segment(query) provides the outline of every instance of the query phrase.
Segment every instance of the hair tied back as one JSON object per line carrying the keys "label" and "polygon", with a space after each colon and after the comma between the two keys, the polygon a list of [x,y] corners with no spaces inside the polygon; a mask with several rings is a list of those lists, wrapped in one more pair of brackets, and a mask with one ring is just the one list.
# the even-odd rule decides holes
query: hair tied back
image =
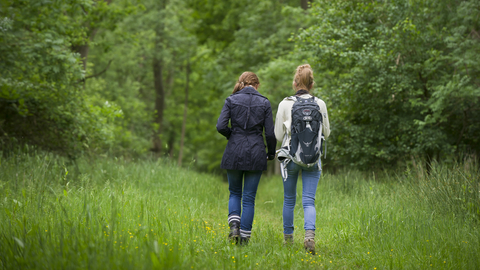
{"label": "hair tied back", "polygon": [[250,85],[255,86],[259,85],[259,80],[256,74],[252,72],[247,72],[249,71],[242,73],[234,87],[234,89],[232,94],[237,92],[244,88],[246,85]]}

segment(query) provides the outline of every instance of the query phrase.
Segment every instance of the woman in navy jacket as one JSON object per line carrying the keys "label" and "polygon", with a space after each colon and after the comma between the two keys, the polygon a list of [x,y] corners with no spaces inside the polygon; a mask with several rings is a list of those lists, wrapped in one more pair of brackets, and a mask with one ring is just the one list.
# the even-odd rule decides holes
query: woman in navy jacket
{"label": "woman in navy jacket", "polygon": [[[221,164],[221,168],[227,170],[230,194],[228,206],[229,210],[228,221],[230,228],[229,238],[237,243],[240,236],[240,244],[247,244],[250,238],[254,213],[255,198],[257,189],[262,172],[267,169],[267,160],[273,160],[275,156],[276,139],[275,138],[272,112],[269,100],[258,92],[259,82],[258,78],[253,72],[245,72],[239,77],[232,94],[226,100],[216,125],[218,132],[225,136],[228,140]],[[267,154],[262,134],[264,129],[268,150]]]}

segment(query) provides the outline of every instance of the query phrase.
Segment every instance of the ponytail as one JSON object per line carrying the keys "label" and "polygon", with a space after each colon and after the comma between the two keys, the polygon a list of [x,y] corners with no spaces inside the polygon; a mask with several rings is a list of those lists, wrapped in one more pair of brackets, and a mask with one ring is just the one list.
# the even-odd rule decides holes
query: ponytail
{"label": "ponytail", "polygon": [[235,93],[240,90],[244,88],[244,82],[241,82],[237,81],[234,87],[234,89],[232,93],[232,94]]}
{"label": "ponytail", "polygon": [[233,94],[241,90],[245,87],[249,85],[255,86],[259,85],[259,80],[256,74],[252,72],[248,72],[249,71],[242,73],[242,74],[237,81],[234,87],[232,94]]}
{"label": "ponytail", "polygon": [[293,87],[295,91],[300,90],[305,90],[309,91],[311,87],[314,82],[313,74],[313,70],[309,64],[305,64],[297,67],[296,72],[294,76],[294,83]]}

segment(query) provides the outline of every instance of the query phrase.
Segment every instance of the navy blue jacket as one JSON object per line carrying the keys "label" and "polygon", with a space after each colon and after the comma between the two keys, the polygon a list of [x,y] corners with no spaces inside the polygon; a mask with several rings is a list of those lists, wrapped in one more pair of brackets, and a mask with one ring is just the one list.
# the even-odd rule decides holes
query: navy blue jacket
{"label": "navy blue jacket", "polygon": [[[275,138],[272,112],[269,100],[252,87],[246,87],[241,90],[233,94],[226,99],[216,126],[218,132],[225,136],[228,140],[221,164],[221,169],[240,170],[267,170],[267,157],[272,160],[275,155],[276,140]],[[265,129],[265,135],[268,148],[268,156],[267,154],[263,137],[263,129]],[[228,125],[231,120],[231,129]]]}

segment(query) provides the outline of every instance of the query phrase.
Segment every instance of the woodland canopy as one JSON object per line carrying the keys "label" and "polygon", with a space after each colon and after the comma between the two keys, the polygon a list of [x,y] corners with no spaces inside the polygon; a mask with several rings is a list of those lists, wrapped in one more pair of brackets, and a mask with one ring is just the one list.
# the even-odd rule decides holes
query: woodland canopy
{"label": "woodland canopy", "polygon": [[342,0],[335,1],[209,0],[0,0],[0,151],[5,155],[28,146],[75,158],[81,155],[121,155],[135,158],[150,155],[169,158],[202,171],[218,171],[226,141],[214,128],[225,98],[231,94],[236,80],[244,70],[258,73],[261,85],[259,91],[269,99],[275,114],[279,101],[294,93],[291,85],[295,67],[306,62],[312,65],[316,83],[312,93],[326,101],[332,129],[327,148],[326,168],[382,168],[403,165],[413,157],[448,162],[466,155],[479,156],[480,147],[480,0],[412,0],[380,1]]}

